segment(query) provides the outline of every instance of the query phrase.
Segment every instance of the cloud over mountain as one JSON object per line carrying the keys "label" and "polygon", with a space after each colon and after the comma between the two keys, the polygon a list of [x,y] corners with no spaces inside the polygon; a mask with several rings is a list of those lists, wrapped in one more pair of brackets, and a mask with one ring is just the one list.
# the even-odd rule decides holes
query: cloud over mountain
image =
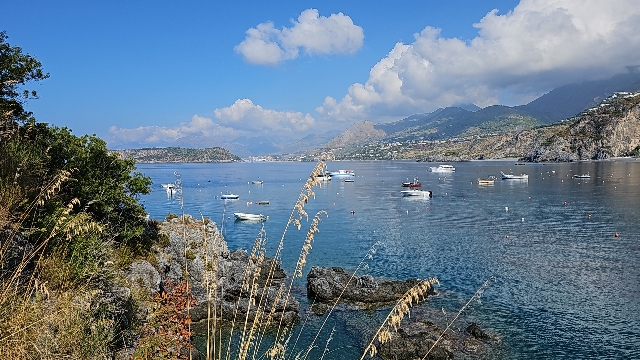
{"label": "cloud over mountain", "polygon": [[246,38],[235,47],[235,51],[241,54],[246,61],[250,63],[264,65],[274,65],[283,61],[298,58],[300,50],[307,55],[324,54],[337,54],[354,53],[362,47],[364,38],[363,29],[353,23],[350,17],[342,13],[332,14],[328,17],[320,16],[317,9],[307,9],[300,14],[297,20],[292,20],[293,27],[277,29],[272,22],[262,23],[246,31]]}
{"label": "cloud over mountain", "polygon": [[484,106],[500,103],[513,105],[525,103],[558,86],[577,81],[609,77],[614,74],[624,72],[626,66],[640,64],[640,8],[636,1],[614,0],[610,1],[584,0],[522,0],[512,11],[501,15],[494,9],[473,26],[478,29],[478,36],[469,41],[442,37],[440,29],[428,26],[414,36],[414,40],[411,44],[397,43],[385,58],[379,61],[370,71],[369,78],[364,84],[356,83],[350,86],[345,96],[339,101],[331,97],[326,97],[323,104],[316,109],[323,119],[351,121],[365,118],[374,119],[386,116],[401,116],[412,113],[430,111],[436,108],[458,103],[473,103]]}

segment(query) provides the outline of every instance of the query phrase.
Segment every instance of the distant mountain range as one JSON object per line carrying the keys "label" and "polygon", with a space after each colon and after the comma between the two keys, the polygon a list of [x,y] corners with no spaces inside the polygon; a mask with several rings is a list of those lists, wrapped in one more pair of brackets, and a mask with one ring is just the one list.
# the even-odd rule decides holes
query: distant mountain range
{"label": "distant mountain range", "polygon": [[343,137],[348,136],[350,143],[332,141],[321,147],[325,149],[351,147],[373,141],[379,141],[382,137],[386,142],[421,140],[438,140],[471,136],[482,136],[520,131],[554,123],[573,116],[588,108],[596,105],[616,92],[623,91],[635,91],[640,89],[640,71],[615,76],[607,80],[590,81],[559,87],[525,105],[511,107],[498,105],[481,108],[465,105],[442,108],[426,114],[416,114],[394,122],[374,125],[370,131],[359,130],[370,125],[364,120],[353,125],[339,136]]}

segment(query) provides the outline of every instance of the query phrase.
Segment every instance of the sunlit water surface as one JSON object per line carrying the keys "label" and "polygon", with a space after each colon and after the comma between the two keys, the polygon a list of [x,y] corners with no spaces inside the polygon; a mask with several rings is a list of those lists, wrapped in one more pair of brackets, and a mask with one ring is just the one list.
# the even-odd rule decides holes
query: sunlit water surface
{"label": "sunlit water surface", "polygon": [[[640,161],[623,160],[599,162],[515,165],[514,161],[490,161],[455,163],[456,172],[449,174],[427,172],[428,167],[436,164],[400,161],[354,162],[329,162],[329,170],[353,169],[357,175],[353,183],[333,181],[313,190],[317,195],[304,207],[311,217],[322,208],[330,215],[320,223],[307,265],[338,266],[354,271],[374,242],[384,243],[361,272],[396,279],[437,277],[440,281],[439,295],[428,304],[443,311],[441,322],[449,321],[487,278],[495,278],[481,297],[461,316],[460,327],[472,320],[503,337],[504,344],[494,356],[501,358],[640,358]],[[137,169],[152,178],[154,192],[141,198],[152,219],[162,219],[169,213],[181,213],[180,204],[174,197],[169,197],[159,184],[175,182],[178,172],[182,182],[185,213],[212,218],[221,227],[230,249],[250,249],[261,224],[233,221],[233,212],[261,213],[270,217],[264,225],[269,239],[270,254],[274,253],[302,186],[315,164],[303,162],[260,162],[217,164],[139,164]],[[382,312],[341,311],[326,325],[318,351],[322,351],[331,330],[336,329],[325,359],[359,358],[368,328],[380,323]],[[294,268],[307,228],[303,226],[302,231],[290,230],[285,238],[282,263],[288,274]],[[415,177],[433,194],[432,200],[402,198],[400,183]],[[499,175],[500,171],[529,174],[528,182],[497,180],[494,186],[478,186],[476,178]],[[297,348],[307,347],[318,321],[312,315]],[[216,197],[226,193],[240,194],[239,200],[225,201]],[[295,289],[304,306],[304,282],[300,280]],[[591,179],[573,179],[573,174],[591,174]],[[256,205],[259,200],[268,200],[270,205]],[[263,185],[253,185],[251,180],[263,180]]]}

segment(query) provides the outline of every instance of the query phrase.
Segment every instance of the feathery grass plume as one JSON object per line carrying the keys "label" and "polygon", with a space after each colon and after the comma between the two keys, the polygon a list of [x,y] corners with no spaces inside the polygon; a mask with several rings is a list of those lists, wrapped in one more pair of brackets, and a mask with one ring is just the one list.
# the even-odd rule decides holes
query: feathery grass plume
{"label": "feathery grass plume", "polygon": [[[257,296],[259,284],[259,278],[265,257],[265,250],[263,246],[255,263],[255,267],[251,281],[251,286],[249,294],[249,300],[247,304],[247,308],[245,317],[245,321],[240,344],[238,359],[243,360],[245,359],[254,338],[255,328],[258,321],[258,309],[256,309],[256,313],[252,322],[252,326],[248,327],[250,313],[252,305],[256,305],[255,301]],[[263,290],[263,296],[266,291]]]}
{"label": "feathery grass plume", "polygon": [[[262,326],[262,329],[255,346],[254,351],[252,358],[255,359],[258,351],[266,334],[268,327],[272,324],[277,308],[275,305],[281,300],[284,293],[285,286],[281,283],[274,299],[273,305],[270,309],[265,319],[261,322]],[[267,352],[271,352],[273,347],[279,348],[280,343],[276,344]],[[259,310],[264,308],[264,306],[258,306]],[[276,351],[280,353],[280,350]]]}
{"label": "feathery grass plume", "polygon": [[[253,277],[256,271],[260,272],[262,267],[256,267],[261,253],[264,253],[267,239],[263,224],[254,242],[244,274],[243,279],[238,297],[234,306],[234,312],[231,324],[227,346],[227,350],[225,359],[229,359],[231,354],[231,345],[233,341],[233,336],[239,310],[240,304],[239,305],[243,293],[249,291]],[[252,303],[250,299],[249,304]]]}
{"label": "feathery grass plume", "polygon": [[[218,260],[212,243],[211,253],[208,252],[207,222],[201,212],[202,226],[203,246],[203,257],[205,266],[203,273],[207,295],[207,329],[206,358],[210,360],[216,349],[215,337],[217,329],[216,299],[217,289]],[[211,323],[212,315],[213,317],[213,323]],[[212,301],[213,303],[213,314],[212,311]]]}
{"label": "feathery grass plume", "polygon": [[397,332],[399,326],[403,318],[410,313],[410,307],[425,299],[428,291],[432,288],[433,284],[440,284],[436,278],[432,278],[421,281],[415,286],[408,290],[398,301],[376,332],[368,346],[365,349],[363,354],[360,359],[364,359],[367,354],[371,357],[375,356],[377,352],[377,348],[374,342],[378,342],[380,346],[392,339],[391,330]]}
{"label": "feathery grass plume", "polygon": [[[289,228],[292,224],[300,230],[301,226],[301,221],[304,217],[308,222],[308,213],[304,210],[304,206],[308,201],[310,197],[314,197],[315,193],[312,191],[312,187],[317,185],[320,183],[317,179],[318,173],[319,175],[326,165],[323,158],[321,158],[312,171],[310,175],[304,184],[287,222],[269,269],[264,286],[266,288],[272,284],[275,267],[281,257],[281,253],[284,246],[284,239]],[[259,310],[263,305],[263,296],[257,306]],[[277,337],[278,337],[280,330],[279,328]]]}
{"label": "feathery grass plume", "polygon": [[485,288],[489,285],[490,281],[496,279],[492,276],[486,280],[474,294],[467,302],[458,312],[456,315],[449,323],[429,349],[428,351],[422,359],[422,360],[426,359],[430,352],[434,349],[437,344],[441,339],[446,332],[452,325],[463,311],[469,306],[472,301],[481,297],[483,293]]}
{"label": "feathery grass plume", "polygon": [[[278,332],[279,333],[286,310],[286,305],[290,297],[292,287],[296,278],[301,278],[303,274],[303,269],[306,263],[306,259],[310,251],[316,232],[319,232],[318,225],[322,218],[321,216],[324,215],[328,217],[328,213],[324,210],[320,210],[315,215],[311,223],[297,262],[296,267],[289,283],[289,286],[284,301],[285,305],[283,307],[279,323]],[[284,358],[286,351],[286,346],[283,351],[282,355]]]}
{"label": "feathery grass plume", "polygon": [[[328,217],[328,213],[324,210],[319,210],[316,214],[312,221],[310,226],[299,256],[292,278],[291,284],[293,284],[293,280],[296,278],[301,278],[303,274],[303,269],[306,264],[306,258],[310,252],[315,235],[316,232],[319,232],[318,225],[321,220],[322,220],[321,215],[324,215]],[[291,286],[289,290],[291,290]]]}
{"label": "feathery grass plume", "polygon": [[308,357],[309,354],[313,348],[315,343],[319,337],[321,332],[325,325],[328,319],[335,309],[341,298],[351,282],[355,277],[357,273],[363,265],[366,265],[366,260],[370,260],[373,259],[373,255],[377,252],[377,248],[384,244],[377,240],[370,248],[365,255],[361,260],[359,264],[355,270],[351,275],[347,282],[343,288],[340,294],[336,299],[331,307],[325,316],[323,321],[310,345],[308,347],[303,357],[304,358]]}

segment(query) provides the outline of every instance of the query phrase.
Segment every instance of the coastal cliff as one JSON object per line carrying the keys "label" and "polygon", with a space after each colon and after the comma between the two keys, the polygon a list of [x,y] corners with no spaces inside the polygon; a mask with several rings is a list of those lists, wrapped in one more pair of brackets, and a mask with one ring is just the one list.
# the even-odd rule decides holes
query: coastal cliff
{"label": "coastal cliff", "polygon": [[402,155],[407,158],[415,158],[425,161],[460,161],[490,159],[515,158],[532,162],[564,162],[586,160],[600,160],[615,157],[640,156],[640,92],[632,93],[619,93],[609,98],[596,107],[589,109],[574,117],[556,124],[513,133],[473,139],[460,139],[416,146]]}

